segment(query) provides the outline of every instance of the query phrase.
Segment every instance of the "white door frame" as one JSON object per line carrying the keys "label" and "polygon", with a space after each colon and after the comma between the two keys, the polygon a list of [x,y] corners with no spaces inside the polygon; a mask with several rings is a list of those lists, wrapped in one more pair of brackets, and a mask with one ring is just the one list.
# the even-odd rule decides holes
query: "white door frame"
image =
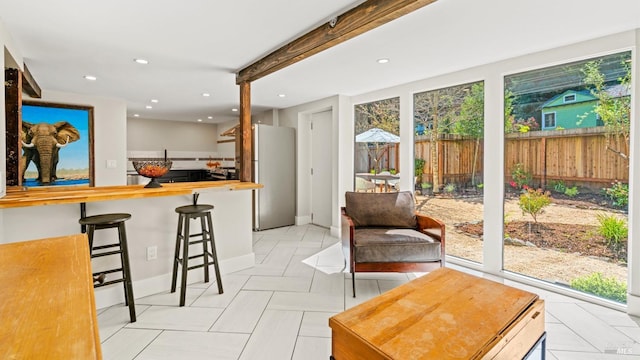
{"label": "white door frame", "polygon": [[331,232],[335,237],[339,232],[339,224],[337,219],[339,219],[338,198],[338,140],[337,142],[338,116],[337,109],[333,106],[326,106],[298,113],[297,163],[298,173],[298,191],[296,225],[311,224],[311,191],[310,187],[311,181],[311,131],[309,125],[311,120],[312,114],[328,111],[332,111],[332,138],[327,143],[327,149],[330,149],[331,163],[331,178],[332,186],[331,195],[332,199],[331,212]]}

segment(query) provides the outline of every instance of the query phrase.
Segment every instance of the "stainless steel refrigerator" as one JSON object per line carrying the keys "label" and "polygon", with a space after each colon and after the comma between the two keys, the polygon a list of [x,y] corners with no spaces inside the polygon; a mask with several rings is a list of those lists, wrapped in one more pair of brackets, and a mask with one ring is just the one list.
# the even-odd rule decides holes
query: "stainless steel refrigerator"
{"label": "stainless steel refrigerator", "polygon": [[295,225],[296,192],[295,175],[295,129],[286,127],[275,127],[256,123],[253,128],[253,181],[262,184],[263,188],[254,190],[254,219],[253,226],[254,230],[262,230],[286,226]]}

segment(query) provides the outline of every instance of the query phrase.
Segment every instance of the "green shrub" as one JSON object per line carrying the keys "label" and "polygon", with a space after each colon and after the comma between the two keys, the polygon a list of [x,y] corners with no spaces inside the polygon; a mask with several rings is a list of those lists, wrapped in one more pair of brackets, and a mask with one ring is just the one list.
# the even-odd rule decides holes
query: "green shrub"
{"label": "green shrub", "polygon": [[607,246],[611,249],[618,259],[626,260],[626,242],[628,235],[628,228],[624,219],[621,219],[613,215],[609,215],[602,213],[597,215],[599,223],[598,233],[605,238]]}
{"label": "green shrub", "polygon": [[558,181],[554,181],[550,182],[550,184],[553,188],[555,192],[560,193],[565,193],[566,189],[566,187],[563,181],[561,180],[556,180]]}
{"label": "green shrub", "polygon": [[520,195],[518,204],[523,213],[531,215],[535,223],[537,223],[537,216],[543,212],[544,207],[548,206],[551,203],[549,191],[545,192],[541,189],[535,190],[531,189],[527,189],[524,193]]}
{"label": "green shrub", "polygon": [[456,189],[456,185],[453,183],[447,183],[444,187],[444,191],[449,194],[454,192]]}
{"label": "green shrub", "polygon": [[613,277],[605,278],[601,273],[598,272],[572,280],[570,286],[574,289],[589,293],[608,299],[614,300],[622,303],[626,303],[626,294],[627,292],[626,283],[619,281]]}
{"label": "green shrub", "polygon": [[417,180],[420,181],[422,176],[426,161],[420,158],[415,158],[414,163],[414,176],[418,178]]}
{"label": "green shrub", "polygon": [[512,186],[516,187],[519,189],[523,188],[524,185],[529,185],[532,179],[532,175],[524,169],[524,165],[521,163],[516,163],[513,167],[511,171],[511,175],[513,182]]}
{"label": "green shrub", "polygon": [[602,213],[597,215],[598,220],[600,225],[598,230],[600,234],[604,237],[609,241],[620,242],[627,238],[628,233],[628,229],[624,219],[621,219],[613,215],[609,215]]}
{"label": "green shrub", "polygon": [[626,208],[628,204],[628,195],[629,189],[628,184],[625,184],[618,181],[615,181],[610,188],[604,188],[603,190],[607,196],[611,198],[614,206]]}
{"label": "green shrub", "polygon": [[566,188],[564,192],[564,194],[570,197],[573,197],[578,195],[579,193],[577,186],[575,186],[571,188]]}

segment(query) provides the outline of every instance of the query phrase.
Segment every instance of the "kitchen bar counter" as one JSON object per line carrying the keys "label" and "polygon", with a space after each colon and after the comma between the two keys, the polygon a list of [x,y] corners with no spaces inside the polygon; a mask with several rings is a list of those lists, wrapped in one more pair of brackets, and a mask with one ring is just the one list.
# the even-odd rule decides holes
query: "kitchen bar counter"
{"label": "kitchen bar counter", "polygon": [[58,187],[28,188],[28,190],[14,189],[7,189],[7,195],[0,199],[0,208],[8,208],[90,202],[112,200],[133,199],[165,196],[188,195],[200,190],[209,189],[232,190],[246,190],[262,188],[262,185],[249,182],[241,182],[237,180],[215,181],[172,183],[163,184],[161,188],[146,188],[142,185],[106,186],[96,187]]}
{"label": "kitchen bar counter", "polygon": [[[230,180],[224,181],[168,183],[159,188],[145,188],[141,185],[82,187],[66,187],[30,188],[25,191],[11,189],[4,198],[0,198],[0,244],[75,234],[82,230],[77,220],[82,216],[109,213],[130,213],[132,217],[126,224],[132,278],[135,298],[168,291],[170,286],[178,218],[174,208],[192,203],[194,193],[199,193],[198,204],[211,204],[216,246],[224,283],[226,274],[246,269],[255,265],[255,255],[253,251],[252,218],[252,189],[263,188],[260,184]],[[113,285],[96,289],[96,305],[100,309],[124,302],[122,286]],[[96,241],[109,241],[117,234],[107,230],[97,233]],[[202,282],[203,271],[194,271],[189,273],[189,282]],[[151,250],[157,256],[147,256]],[[118,265],[114,259],[114,264],[94,264],[99,265]],[[194,231],[200,227],[196,222]]]}

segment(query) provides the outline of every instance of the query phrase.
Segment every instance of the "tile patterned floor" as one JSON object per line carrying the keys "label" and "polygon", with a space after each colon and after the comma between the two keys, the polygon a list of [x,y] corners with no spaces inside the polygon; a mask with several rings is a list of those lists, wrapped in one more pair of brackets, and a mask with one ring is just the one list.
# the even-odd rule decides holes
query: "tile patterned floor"
{"label": "tile patterned floor", "polygon": [[[214,282],[188,285],[186,307],[178,307],[178,294],[163,293],[136,300],[138,322],[130,324],[127,308],[121,305],[99,310],[98,319],[104,359],[146,359],[161,360],[165,359],[294,360],[328,360],[332,340],[327,318],[414,278],[414,274],[359,274],[357,281],[358,299],[351,298],[351,279],[340,271],[343,265],[339,247],[333,245],[339,241],[330,235],[326,229],[313,226],[296,226],[253,233],[256,265],[252,268],[223,276],[225,293],[220,295]],[[506,284],[537,293],[545,300],[547,340],[546,358],[550,360],[578,360],[640,359],[640,319],[603,307],[513,282]],[[534,358],[539,358],[539,351]]]}

